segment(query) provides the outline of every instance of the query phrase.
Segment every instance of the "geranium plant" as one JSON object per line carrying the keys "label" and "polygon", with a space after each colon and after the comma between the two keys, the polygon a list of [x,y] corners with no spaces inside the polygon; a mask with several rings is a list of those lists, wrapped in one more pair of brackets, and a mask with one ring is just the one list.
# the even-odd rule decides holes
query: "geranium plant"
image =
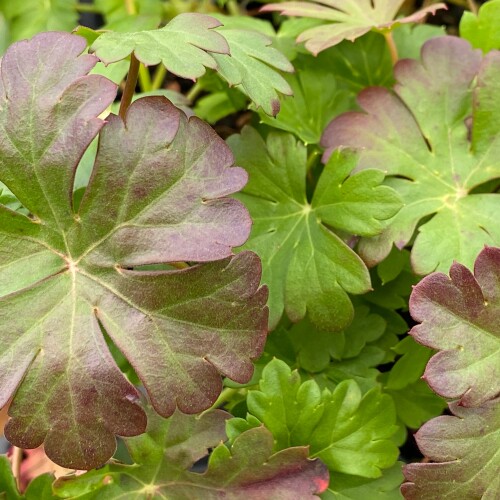
{"label": "geranium plant", "polygon": [[[0,499],[107,498],[362,499],[498,498],[500,290],[500,43],[491,24],[500,13],[498,0],[454,18],[463,38],[447,35],[442,27],[422,23],[427,16],[456,5],[434,4],[420,10],[411,2],[319,1],[270,3],[259,12],[236,2],[191,2],[188,13],[180,3],[161,0],[96,0],[90,3],[30,1],[17,6],[0,0],[3,52],[0,67],[0,395],[1,414]],[[99,13],[101,22],[84,17]]]}

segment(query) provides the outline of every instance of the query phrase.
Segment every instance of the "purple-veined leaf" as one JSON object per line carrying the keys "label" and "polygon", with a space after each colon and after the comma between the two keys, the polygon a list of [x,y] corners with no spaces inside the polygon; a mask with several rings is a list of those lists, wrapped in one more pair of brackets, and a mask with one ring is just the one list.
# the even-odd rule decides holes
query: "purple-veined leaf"
{"label": "purple-veined leaf", "polygon": [[304,42],[307,49],[315,55],[322,51],[347,39],[352,41],[373,29],[381,31],[390,29],[397,24],[417,22],[425,18],[430,13],[434,14],[436,10],[446,8],[445,4],[441,3],[433,4],[422,9],[409,16],[394,20],[405,0],[312,0],[310,1],[298,1],[275,3],[264,6],[260,11],[279,11],[282,15],[304,17],[324,20],[329,23],[307,29],[298,36],[297,42]]}
{"label": "purple-veined leaf", "polygon": [[351,147],[361,152],[357,169],[378,168],[388,176],[386,182],[401,194],[405,205],[378,236],[360,241],[359,251],[364,260],[371,265],[378,263],[390,253],[393,243],[400,249],[410,242],[417,227],[418,233],[412,248],[412,268],[419,274],[428,274],[436,270],[446,272],[454,259],[469,267],[484,244],[495,246],[500,245],[500,226],[497,221],[500,208],[500,194],[494,193],[472,192],[476,188],[500,177],[500,52],[492,52],[482,60],[480,51],[472,49],[466,41],[453,37],[440,37],[428,41],[423,47],[421,61],[403,59],[395,66],[396,85],[393,93],[386,89],[370,88],[363,91],[358,99],[363,112],[349,112],[333,120],[323,134],[322,143],[326,148],[325,159],[338,147]]}
{"label": "purple-veined leaf", "polygon": [[[308,460],[307,447],[295,447],[273,454],[273,439],[271,433],[263,427],[254,428],[240,435],[232,444],[230,449],[220,442],[225,439],[224,423],[229,415],[219,410],[196,416],[185,415],[177,412],[168,419],[163,419],[150,410],[148,429],[146,435],[125,439],[134,465],[112,463],[99,470],[92,471],[82,476],[60,478],[55,485],[55,492],[64,497],[86,494],[88,499],[144,498],[148,495],[176,500],[196,498],[213,499],[228,498],[237,500],[279,498],[285,500],[319,498],[314,494],[323,492],[328,484],[328,470],[319,460]],[[189,471],[195,462],[206,455],[208,448],[216,447],[210,457],[207,471],[202,474]]]}
{"label": "purple-veined leaf", "polygon": [[[129,108],[125,121],[111,114],[106,124],[97,117],[114,99],[117,87],[99,75],[86,76],[97,60],[93,55],[80,55],[86,47],[85,39],[69,34],[47,33],[13,45],[2,58],[0,96],[0,178],[29,212],[29,217],[0,205],[1,258],[0,277],[0,408],[14,395],[5,436],[18,447],[33,448],[44,443],[47,455],[56,463],[70,468],[87,469],[102,465],[115,451],[115,435],[132,436],[144,432],[147,423],[135,388],[126,380],[111,357],[102,333],[103,329],[136,370],[157,412],[167,417],[177,409],[194,414],[211,406],[221,390],[221,374],[242,383],[250,379],[253,369],[251,360],[260,355],[267,330],[266,289],[259,288],[260,266],[257,256],[249,252],[233,257],[231,248],[245,242],[250,229],[250,217],[241,203],[226,197],[246,184],[246,173],[233,165],[232,153],[213,130],[197,118],[189,119],[162,96],[139,99]],[[92,176],[77,213],[72,208],[73,177],[80,158],[101,128],[99,147]],[[180,261],[205,262],[182,270],[144,271],[140,266]]]}
{"label": "purple-veined leaf", "polygon": [[500,394],[500,249],[490,247],[485,249],[477,257],[473,274],[461,264],[454,263],[450,270],[450,277],[440,273],[435,273],[425,278],[414,288],[410,301],[410,311],[414,319],[422,324],[413,327],[410,333],[418,342],[440,351],[431,358],[424,373],[424,377],[435,392],[444,397],[458,399],[462,406],[478,406]]}

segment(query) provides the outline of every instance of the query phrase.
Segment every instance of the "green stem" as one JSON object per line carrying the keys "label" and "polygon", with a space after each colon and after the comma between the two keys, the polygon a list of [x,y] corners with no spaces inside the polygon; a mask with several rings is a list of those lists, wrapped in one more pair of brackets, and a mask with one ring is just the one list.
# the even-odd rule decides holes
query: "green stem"
{"label": "green stem", "polygon": [[309,171],[314,164],[318,155],[320,154],[320,152],[316,147],[309,155],[307,161],[306,170]]}
{"label": "green stem", "polygon": [[131,104],[137,83],[140,65],[140,63],[133,53],[131,55],[129,70],[126,81],[120,104],[119,115],[125,121],[125,116],[128,108]]}
{"label": "green stem", "polygon": [[228,0],[227,4],[226,2],[226,6],[228,13],[232,16],[240,16],[242,13],[238,4],[237,1],[233,0]]}
{"label": "green stem", "polygon": [[125,7],[128,15],[132,16],[137,14],[137,12],[135,4],[135,0],[124,0]]}
{"label": "green stem", "polygon": [[165,67],[161,62],[160,65],[156,68],[151,86],[151,90],[156,90],[162,87],[167,71]]}
{"label": "green stem", "polygon": [[139,69],[139,84],[142,92],[148,92],[153,89],[152,88],[152,84],[150,74],[148,68],[141,63]]}
{"label": "green stem", "polygon": [[467,0],[467,4],[469,8],[470,11],[475,15],[479,14],[478,13],[478,7],[475,1],[473,0]]}
{"label": "green stem", "polygon": [[199,81],[198,80],[191,88],[186,95],[186,97],[189,101],[190,103],[194,103],[193,102],[201,92],[203,89]]}
{"label": "green stem", "polygon": [[86,13],[96,13],[98,14],[102,12],[96,7],[97,6],[90,4],[78,3],[75,5],[75,9],[79,12]]}
{"label": "green stem", "polygon": [[397,63],[399,58],[397,49],[393,36],[392,31],[387,31],[383,34],[390,52],[391,58],[393,65]]}

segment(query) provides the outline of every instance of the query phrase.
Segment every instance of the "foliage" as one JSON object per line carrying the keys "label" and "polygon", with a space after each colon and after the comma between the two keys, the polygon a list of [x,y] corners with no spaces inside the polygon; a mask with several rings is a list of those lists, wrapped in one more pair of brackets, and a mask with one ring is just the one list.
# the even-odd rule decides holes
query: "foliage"
{"label": "foliage", "polygon": [[415,289],[410,302],[412,314],[419,323],[410,332],[418,341],[441,350],[428,364],[425,376],[431,387],[439,393],[453,400],[449,406],[452,416],[443,416],[430,420],[418,431],[416,438],[421,450],[433,463],[411,464],[404,467],[407,481],[402,487],[406,498],[452,497],[458,490],[467,498],[495,498],[500,494],[498,446],[500,431],[498,372],[499,363],[498,350],[500,315],[500,249],[487,247],[477,256],[473,274],[465,267],[455,262],[450,270],[450,278],[440,273],[435,273],[423,279]]}
{"label": "foliage", "polygon": [[[412,246],[412,266],[418,274],[447,269],[455,259],[469,266],[484,244],[500,245],[500,233],[494,215],[500,208],[499,196],[481,192],[475,193],[474,189],[500,176],[499,150],[500,137],[497,133],[500,115],[495,113],[500,103],[497,99],[500,79],[500,54],[492,53],[484,59],[464,41],[454,37],[442,37],[427,41],[422,50],[422,61],[401,60],[395,68],[397,84],[394,95],[383,88],[370,88],[360,94],[358,100],[363,112],[349,112],[333,120],[324,132],[322,143],[326,147],[325,160],[339,146],[352,147],[361,151],[357,169],[380,168],[389,176],[388,184],[401,194],[405,205],[378,237],[363,241],[360,247],[361,256],[370,264],[378,263],[388,255],[394,243],[400,250],[408,244],[420,221],[427,216],[428,221],[418,227],[418,234]],[[444,68],[440,73],[430,69],[437,66]],[[475,88],[471,96],[471,84]]]}
{"label": "foliage", "polygon": [[[0,1],[0,347],[0,448],[7,438],[17,447],[0,457],[0,499],[112,498],[222,498],[363,500],[367,499],[498,498],[499,395],[498,374],[500,154],[500,48],[495,27],[499,2],[492,0],[459,19],[457,7],[443,14],[438,3],[417,11],[418,2],[353,0],[268,3],[262,15],[252,3],[229,0],[95,0],[87,2],[52,0]],[[438,11],[432,22],[453,21],[450,37],[442,27],[422,23],[428,13]],[[35,455],[50,473],[32,467]]]}
{"label": "foliage", "polygon": [[345,40],[352,41],[373,29],[380,31],[389,30],[396,24],[417,22],[439,9],[447,7],[441,3],[431,5],[414,13],[410,16],[394,20],[405,0],[311,0],[306,2],[295,1],[270,4],[262,8],[262,12],[271,11],[278,11],[287,16],[300,16],[320,19],[329,22],[306,30],[298,36],[297,42],[304,42],[307,49],[316,55],[320,52]]}

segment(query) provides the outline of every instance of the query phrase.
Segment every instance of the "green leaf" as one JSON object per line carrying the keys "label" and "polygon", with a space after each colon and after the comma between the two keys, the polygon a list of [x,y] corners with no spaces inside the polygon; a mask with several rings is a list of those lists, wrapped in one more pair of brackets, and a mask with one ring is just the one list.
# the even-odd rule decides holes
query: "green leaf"
{"label": "green leaf", "polygon": [[460,36],[470,42],[473,47],[481,49],[485,53],[495,49],[500,49],[500,33],[498,29],[500,22],[500,0],[491,0],[481,5],[477,15],[471,12],[464,12],[460,22]]}
{"label": "green leaf", "polygon": [[355,357],[359,355],[366,343],[376,340],[383,335],[387,323],[382,317],[370,313],[369,307],[364,306],[355,307],[353,322],[344,330],[339,332],[327,332],[316,329],[307,318],[293,326],[288,333],[297,353],[299,366],[304,369],[311,372],[320,372],[326,369],[332,358],[338,360]]}
{"label": "green leaf", "polygon": [[[272,435],[262,426],[243,433],[235,439],[230,450],[220,442],[225,439],[224,424],[228,415],[220,411],[205,413],[200,416],[190,416],[176,413],[168,419],[162,419],[150,410],[148,431],[145,435],[126,439],[127,446],[135,465],[113,463],[101,469],[80,476],[59,479],[55,484],[55,491],[59,496],[70,497],[86,494],[85,498],[106,499],[126,498],[140,499],[152,496],[173,499],[198,498],[217,499],[222,497],[235,499],[254,498],[272,498],[276,495],[286,500],[297,498],[311,499],[318,498],[313,494],[323,492],[328,484],[328,472],[320,460],[308,460],[306,448],[295,448],[272,454]],[[210,456],[208,468],[204,474],[189,472],[195,461],[207,455],[208,449],[218,445]]]}
{"label": "green leaf", "polygon": [[400,250],[393,246],[390,253],[377,267],[377,273],[383,285],[396,279],[403,271],[407,266],[407,262],[408,264],[410,255],[408,251],[404,250]]}
{"label": "green leaf", "polygon": [[389,438],[396,431],[394,408],[389,396],[380,394],[379,389],[374,389],[363,396],[357,384],[351,380],[343,382],[331,393],[327,390],[322,391],[312,379],[302,383],[297,371],[292,372],[286,364],[279,360],[273,360],[265,367],[260,384],[260,391],[249,391],[247,402],[250,414],[258,418],[272,432],[275,442],[275,449],[282,449],[290,446],[309,445],[310,456],[320,458],[330,470],[372,478],[380,477],[382,468],[390,467],[397,459],[397,449]]}
{"label": "green leaf", "polygon": [[477,257],[474,267],[474,274],[460,264],[454,263],[451,268],[449,277],[441,273],[435,273],[425,278],[415,287],[410,300],[410,311],[414,320],[421,324],[414,326],[410,333],[417,341],[440,352],[433,356],[427,366],[424,377],[434,391],[444,397],[458,399],[462,406],[477,406],[497,396],[500,392],[500,273],[500,248],[491,248],[487,247]]}
{"label": "green leaf", "polygon": [[453,416],[443,416],[436,418],[425,424],[416,434],[416,439],[422,453],[429,459],[427,463],[416,463],[405,466],[404,471],[407,482],[401,487],[405,498],[410,500],[417,499],[452,498],[459,496],[463,498],[494,499],[500,496],[500,460],[498,451],[500,439],[500,402],[498,398],[476,408],[467,408],[454,403],[449,406]]}
{"label": "green leaf", "polygon": [[270,287],[270,329],[274,328],[285,310],[292,321],[299,321],[308,313],[313,323],[321,329],[328,331],[342,330],[352,321],[353,308],[347,293],[359,294],[368,291],[370,283],[367,269],[359,257],[329,227],[358,234],[373,235],[381,231],[385,221],[399,209],[399,199],[390,188],[379,186],[384,176],[376,170],[359,174],[349,175],[356,162],[355,156],[348,152],[337,153],[326,165],[316,188],[311,204],[306,199],[306,174],[307,170],[306,147],[289,134],[270,132],[266,143],[253,128],[245,127],[241,135],[229,137],[228,142],[235,155],[237,163],[248,171],[250,180],[240,198],[248,206],[254,222],[250,239],[244,248],[255,250],[263,259],[263,280]]}
{"label": "green leaf", "polygon": [[12,473],[12,469],[11,464],[9,460],[6,456],[0,456],[0,500],[19,500],[23,497],[19,493],[17,488],[15,479]]}
{"label": "green leaf", "polygon": [[305,144],[318,144],[325,127],[333,118],[351,107],[351,95],[346,91],[340,89],[331,67],[326,66],[309,56],[299,56],[294,60],[295,73],[285,77],[291,88],[293,95],[282,99],[279,113],[276,118],[272,118],[264,113],[260,113],[261,121],[273,127],[296,134]]}
{"label": "green leaf", "polygon": [[397,49],[399,59],[409,58],[418,59],[420,55],[421,49],[425,42],[433,38],[446,35],[446,29],[442,26],[437,26],[426,24],[401,24],[394,29],[392,33]]}
{"label": "green leaf", "polygon": [[[85,76],[96,62],[95,56],[84,54],[85,39],[65,33],[47,33],[12,46],[2,58],[0,98],[0,177],[31,215],[27,216],[0,206],[2,265],[0,271],[1,352],[0,357],[0,408],[14,395],[5,435],[14,445],[30,449],[44,443],[46,453],[53,461],[69,468],[84,469],[100,466],[115,453],[115,435],[128,436],[143,433],[147,418],[138,403],[138,393],[118,369],[107,348],[101,328],[132,365],[159,414],[170,416],[177,408],[192,414],[212,406],[222,389],[221,374],[243,384],[252,377],[252,360],[261,354],[267,329],[266,290],[259,289],[260,267],[257,257],[249,252],[232,257],[232,247],[244,243],[251,225],[246,208],[227,196],[244,186],[247,176],[241,168],[234,168],[230,150],[208,125],[195,118],[189,119],[162,96],[139,99],[129,107],[125,120],[110,114],[105,125],[97,116],[114,100],[116,88],[110,81],[96,75]],[[101,128],[98,152],[91,180],[76,213],[72,206],[73,177],[80,158]],[[203,263],[180,270],[146,270],[142,266],[182,261]]]}
{"label": "green leaf", "polygon": [[206,67],[216,69],[217,65],[212,53],[229,53],[229,47],[224,37],[213,29],[221,24],[212,17],[200,14],[183,14],[178,16],[161,29],[155,30],[119,33],[115,32],[102,33],[92,45],[91,49],[100,60],[106,64],[116,62],[126,58],[133,52],[137,59],[146,65],[155,65],[161,63],[170,71],[178,76],[185,78],[195,79],[204,74]]}
{"label": "green leaf", "polygon": [[[419,380],[399,389],[392,389],[388,387],[384,387],[384,392],[390,395],[394,403],[398,419],[407,427],[413,429],[417,429],[424,423],[435,417],[440,415],[446,407],[446,402],[441,398],[432,392],[423,380]],[[383,374],[381,380],[382,384],[386,379]]]}
{"label": "green leaf", "polygon": [[391,29],[395,25],[399,24],[416,22],[439,9],[446,8],[445,4],[441,3],[428,6],[406,17],[394,19],[405,0],[312,0],[308,2],[293,1],[270,4],[265,6],[260,10],[264,12],[279,11],[282,15],[307,17],[321,19],[329,23],[307,29],[298,36],[297,42],[304,42],[307,49],[316,55],[320,52],[345,40],[353,41],[373,29],[382,31]]}
{"label": "green leaf", "polygon": [[0,10],[9,24],[9,33],[11,42],[31,37],[39,32],[48,31],[70,31],[77,25],[78,17],[75,0],[48,0],[44,1],[36,0],[26,0],[20,1],[4,0],[0,0]]}
{"label": "green leaf", "polygon": [[257,108],[261,107],[264,112],[273,116],[277,114],[280,108],[278,93],[292,95],[292,89],[285,79],[275,69],[287,72],[293,71],[293,67],[286,57],[276,49],[270,46],[272,42],[270,38],[258,32],[233,29],[226,29],[222,27],[217,30],[222,34],[229,44],[230,56],[223,53],[219,55],[215,54],[213,56],[218,65],[217,71],[220,76],[228,82],[230,86],[236,86],[255,103]]}
{"label": "green leaf", "polygon": [[358,250],[368,264],[378,263],[386,257],[394,244],[401,249],[410,242],[417,226],[421,223],[412,250],[412,266],[417,274],[427,274],[435,270],[446,271],[454,260],[470,266],[482,246],[500,244],[500,229],[496,216],[500,209],[500,194],[470,194],[475,188],[500,177],[500,98],[500,54],[492,52],[482,62],[480,53],[473,51],[468,43],[455,37],[442,37],[429,40],[422,49],[422,61],[402,60],[394,69],[398,82],[393,93],[381,88],[367,89],[360,94],[359,101],[364,113],[347,113],[335,119],[326,129],[321,143],[327,148],[325,159],[338,147],[353,147],[361,153],[357,169],[378,168],[388,175],[387,183],[402,195],[405,205],[380,236],[362,241]]}
{"label": "green leaf", "polygon": [[403,479],[402,468],[402,463],[398,462],[391,467],[383,471],[383,475],[375,479],[369,479],[345,474],[337,473],[331,474],[330,486],[326,492],[322,494],[321,499],[326,500],[399,500],[403,498],[400,492],[400,485]]}

